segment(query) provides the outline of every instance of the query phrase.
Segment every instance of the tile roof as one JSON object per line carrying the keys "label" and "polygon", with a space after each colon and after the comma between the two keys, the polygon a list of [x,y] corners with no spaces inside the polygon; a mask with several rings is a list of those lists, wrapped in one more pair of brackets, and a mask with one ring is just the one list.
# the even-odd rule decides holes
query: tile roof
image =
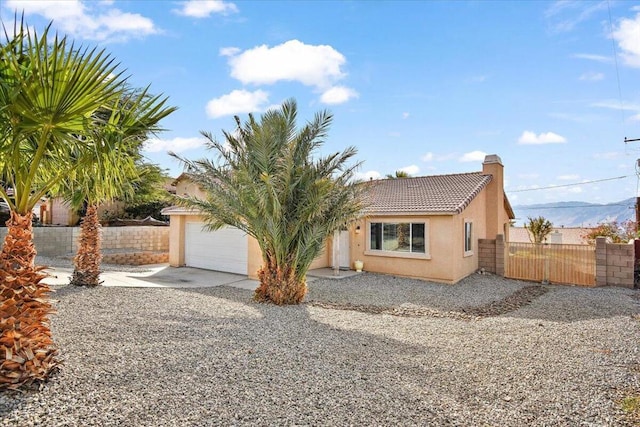
{"label": "tile roof", "polygon": [[460,214],[469,204],[492,179],[492,175],[484,175],[480,172],[391,179],[385,179],[367,182],[369,189],[366,193],[366,203],[365,214],[382,213],[435,213]]}

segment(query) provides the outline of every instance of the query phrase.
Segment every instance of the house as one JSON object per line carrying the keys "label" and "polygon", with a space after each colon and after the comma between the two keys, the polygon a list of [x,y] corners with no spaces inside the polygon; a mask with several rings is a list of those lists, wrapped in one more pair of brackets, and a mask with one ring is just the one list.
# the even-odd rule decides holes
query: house
{"label": "house", "polygon": [[[490,155],[485,158],[482,171],[469,173],[380,180],[362,183],[368,187],[366,193],[367,205],[362,217],[347,229],[338,232],[327,242],[326,249],[314,262],[310,268],[337,266],[343,268],[351,267],[356,260],[363,261],[365,271],[390,274],[448,283],[455,283],[478,269],[478,239],[494,238],[499,234],[508,235],[509,223],[515,216],[503,189],[503,165],[498,155]],[[202,215],[197,211],[180,207],[163,209],[163,214],[170,216],[170,247],[169,262],[173,267],[188,266],[244,274],[255,279],[262,260],[258,243],[238,229],[227,227],[212,232],[205,230]],[[204,195],[198,188],[184,174],[176,180],[176,194]]]}
{"label": "house", "polygon": [[[39,217],[42,224],[64,226],[74,226],[78,224],[81,219],[77,209],[72,208],[69,203],[65,201],[62,197],[54,197],[44,200],[39,206]],[[120,201],[112,201],[101,204],[98,208],[98,214],[100,218],[107,216],[116,216],[121,215],[124,211],[124,203]]]}
{"label": "house", "polygon": [[364,261],[364,269],[369,271],[430,280],[447,283],[455,283],[478,269],[478,239],[495,239],[498,234],[509,235],[509,222],[515,216],[503,189],[503,165],[498,155],[490,155],[485,158],[482,172],[477,172],[372,181],[368,193],[368,206],[363,217],[350,232],[350,258]]}

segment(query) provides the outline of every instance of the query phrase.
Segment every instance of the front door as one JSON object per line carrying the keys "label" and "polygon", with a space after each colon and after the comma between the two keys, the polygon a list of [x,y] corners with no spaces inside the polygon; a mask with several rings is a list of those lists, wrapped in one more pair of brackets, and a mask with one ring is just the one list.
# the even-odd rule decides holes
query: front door
{"label": "front door", "polygon": [[340,269],[346,270],[350,269],[350,247],[349,230],[341,230],[338,234],[334,234],[333,247],[333,253],[332,268],[335,268],[336,262]]}

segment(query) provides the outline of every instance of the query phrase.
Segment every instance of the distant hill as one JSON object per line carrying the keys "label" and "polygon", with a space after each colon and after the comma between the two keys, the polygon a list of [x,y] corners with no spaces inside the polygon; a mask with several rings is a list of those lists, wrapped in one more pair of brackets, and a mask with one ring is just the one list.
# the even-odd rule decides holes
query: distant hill
{"label": "distant hill", "polygon": [[542,204],[512,206],[516,216],[516,225],[521,226],[528,221],[528,217],[535,218],[541,216],[547,219],[552,223],[554,227],[587,227],[594,226],[600,223],[613,221],[622,222],[628,220],[635,220],[635,212],[634,208],[636,199],[634,197],[619,202],[607,204],[596,204],[584,202],[562,202]]}

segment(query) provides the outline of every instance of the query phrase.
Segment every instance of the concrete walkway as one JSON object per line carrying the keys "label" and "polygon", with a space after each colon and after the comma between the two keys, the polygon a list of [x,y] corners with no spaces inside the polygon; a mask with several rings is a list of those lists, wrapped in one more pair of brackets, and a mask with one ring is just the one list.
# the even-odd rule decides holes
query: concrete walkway
{"label": "concrete walkway", "polygon": [[[143,272],[106,271],[101,274],[102,285],[110,287],[143,287],[166,288],[196,288],[222,286],[231,286],[251,290],[256,290],[259,281],[250,279],[242,275],[187,267],[173,268],[166,264],[144,266],[147,271]],[[59,286],[68,284],[73,270],[69,268],[51,268],[46,271],[51,275],[43,281],[51,286]]]}
{"label": "concrete walkway", "polygon": [[[186,267],[174,268],[166,264],[144,265],[145,272],[107,271],[101,273],[102,286],[110,287],[140,287],[169,288],[197,288],[223,286],[230,286],[254,291],[258,286],[259,282],[243,275]],[[69,268],[54,267],[47,270],[50,276],[43,281],[51,286],[63,286],[69,283],[73,270]],[[354,271],[339,271],[337,276],[333,269],[327,268],[309,270],[307,277],[308,282],[321,278],[340,279],[360,274]]]}

